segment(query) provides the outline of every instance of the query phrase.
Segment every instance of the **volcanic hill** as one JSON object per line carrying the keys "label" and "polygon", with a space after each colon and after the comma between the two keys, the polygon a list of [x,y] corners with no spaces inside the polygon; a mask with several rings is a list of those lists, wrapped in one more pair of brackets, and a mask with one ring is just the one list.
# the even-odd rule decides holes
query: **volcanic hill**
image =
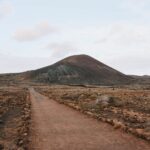
{"label": "volcanic hill", "polygon": [[52,65],[39,69],[31,71],[26,72],[22,74],[26,79],[38,82],[44,82],[54,84],[60,84],[79,85],[110,85],[127,84],[131,82],[132,81],[132,77],[126,75],[106,65],[91,57],[87,55],[75,55],[66,58]]}

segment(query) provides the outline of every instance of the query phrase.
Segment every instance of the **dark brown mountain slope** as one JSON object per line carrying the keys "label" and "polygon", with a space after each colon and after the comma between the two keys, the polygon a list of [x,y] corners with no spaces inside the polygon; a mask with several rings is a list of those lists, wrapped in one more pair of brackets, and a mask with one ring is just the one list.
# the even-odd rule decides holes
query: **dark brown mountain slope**
{"label": "dark brown mountain slope", "polygon": [[47,82],[55,84],[74,84],[78,85],[79,84],[98,85],[107,85],[126,84],[132,82],[132,78],[108,66],[89,56],[85,55],[76,55],[74,56],[68,57],[50,66],[45,67],[40,69],[24,73],[25,77],[29,79],[39,82]]}

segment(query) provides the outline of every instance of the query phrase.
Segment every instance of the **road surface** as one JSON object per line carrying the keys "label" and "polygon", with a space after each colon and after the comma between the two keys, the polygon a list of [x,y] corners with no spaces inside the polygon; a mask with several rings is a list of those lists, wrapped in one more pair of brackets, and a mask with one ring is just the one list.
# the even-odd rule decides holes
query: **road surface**
{"label": "road surface", "polygon": [[87,116],[64,105],[60,104],[55,101],[48,98],[38,93],[34,89],[30,89],[30,93],[32,105],[32,132],[31,139],[30,150],[150,150],[150,145],[144,141],[133,136],[125,133],[118,130],[113,129],[113,127],[105,123],[98,121]]}

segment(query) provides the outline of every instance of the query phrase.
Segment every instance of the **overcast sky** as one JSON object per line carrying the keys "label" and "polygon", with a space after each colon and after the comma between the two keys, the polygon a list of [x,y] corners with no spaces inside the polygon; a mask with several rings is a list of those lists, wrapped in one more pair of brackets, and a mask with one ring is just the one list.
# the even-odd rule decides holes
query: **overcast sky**
{"label": "overcast sky", "polygon": [[77,54],[87,54],[126,74],[134,74],[141,75],[150,74],[150,0],[0,0],[0,73],[19,72],[38,68],[49,65],[67,56]]}

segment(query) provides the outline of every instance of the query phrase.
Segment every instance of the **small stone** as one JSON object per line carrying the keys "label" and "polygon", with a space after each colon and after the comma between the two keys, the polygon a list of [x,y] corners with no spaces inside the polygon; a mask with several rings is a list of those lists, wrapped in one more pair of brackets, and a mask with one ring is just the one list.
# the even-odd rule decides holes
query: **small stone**
{"label": "small stone", "polygon": [[27,133],[22,134],[25,136],[26,136],[29,134]]}
{"label": "small stone", "polygon": [[144,129],[139,129],[141,128],[135,130],[137,135],[140,137],[143,137],[144,133]]}
{"label": "small stone", "polygon": [[0,124],[3,124],[5,122],[2,120],[0,120]]}
{"label": "small stone", "polygon": [[24,148],[21,148],[21,147],[16,150],[24,150]]}
{"label": "small stone", "polygon": [[106,106],[110,105],[109,104],[110,97],[106,95],[102,95],[97,98],[95,103],[99,105]]}
{"label": "small stone", "polygon": [[124,128],[122,127],[124,126],[122,122],[115,120],[113,120],[114,129]]}
{"label": "small stone", "polygon": [[23,143],[23,140],[20,140],[18,143],[18,145],[23,145],[24,141]]}
{"label": "small stone", "polygon": [[1,143],[0,146],[0,150],[4,150],[4,147]]}

